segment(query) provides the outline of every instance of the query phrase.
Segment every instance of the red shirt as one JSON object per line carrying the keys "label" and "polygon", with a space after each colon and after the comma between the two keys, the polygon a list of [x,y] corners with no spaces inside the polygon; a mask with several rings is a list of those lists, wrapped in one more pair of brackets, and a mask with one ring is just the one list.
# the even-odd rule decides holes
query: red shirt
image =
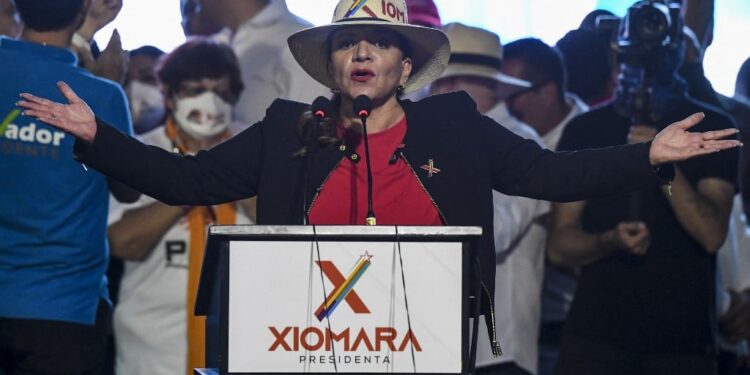
{"label": "red shirt", "polygon": [[[400,156],[393,165],[389,161],[402,143],[406,132],[406,118],[404,117],[394,126],[382,132],[368,135],[373,179],[373,209],[379,225],[443,225],[439,212],[409,164]],[[356,131],[340,128],[339,131],[348,146],[355,147],[355,151],[361,160],[354,162],[348,157],[344,158],[332,172],[314,201],[310,213],[310,224],[353,224],[364,225],[367,214],[367,174],[363,136]]]}

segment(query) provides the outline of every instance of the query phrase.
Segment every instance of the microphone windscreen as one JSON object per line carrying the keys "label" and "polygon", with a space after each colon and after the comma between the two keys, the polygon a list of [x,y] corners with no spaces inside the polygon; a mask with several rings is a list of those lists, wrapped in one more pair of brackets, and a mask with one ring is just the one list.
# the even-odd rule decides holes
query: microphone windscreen
{"label": "microphone windscreen", "polygon": [[319,96],[311,103],[311,112],[317,119],[321,120],[330,115],[331,111],[331,103],[329,99],[323,96]]}
{"label": "microphone windscreen", "polygon": [[372,101],[368,96],[364,95],[360,95],[354,99],[353,104],[354,113],[356,113],[360,118],[364,117],[368,117],[372,108]]}

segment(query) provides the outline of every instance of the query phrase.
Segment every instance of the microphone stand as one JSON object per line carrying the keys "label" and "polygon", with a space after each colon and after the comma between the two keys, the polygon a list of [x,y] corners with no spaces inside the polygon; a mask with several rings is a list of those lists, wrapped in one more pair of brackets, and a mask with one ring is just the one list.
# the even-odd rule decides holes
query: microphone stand
{"label": "microphone stand", "polygon": [[365,147],[366,162],[367,174],[368,198],[368,209],[366,221],[366,225],[372,226],[376,225],[376,219],[375,214],[373,208],[373,183],[370,158],[368,138],[366,126],[366,117],[362,116],[361,118],[363,130],[364,143]]}
{"label": "microphone stand", "polygon": [[372,104],[370,98],[364,95],[361,95],[354,99],[354,109],[356,112],[362,123],[363,135],[365,151],[367,175],[368,197],[368,210],[366,220],[366,225],[371,226],[376,226],[376,219],[373,207],[373,183],[370,158],[368,137],[366,125],[366,120],[370,113]]}

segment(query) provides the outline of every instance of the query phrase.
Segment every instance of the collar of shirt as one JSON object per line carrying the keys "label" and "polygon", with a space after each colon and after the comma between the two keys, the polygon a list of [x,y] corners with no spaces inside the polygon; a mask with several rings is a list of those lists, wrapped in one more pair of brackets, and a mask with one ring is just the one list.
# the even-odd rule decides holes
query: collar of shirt
{"label": "collar of shirt", "polygon": [[507,108],[507,105],[504,101],[499,103],[489,110],[484,115],[494,120],[510,131],[524,138],[533,140],[543,147],[544,147],[544,143],[535,130],[531,127],[512,116]]}
{"label": "collar of shirt", "polygon": [[20,40],[16,40],[5,37],[0,37],[0,49],[8,51],[16,51],[36,55],[41,59],[46,60],[56,60],[63,63],[74,66],[77,65],[77,57],[73,52],[67,49],[53,46],[49,46]]}
{"label": "collar of shirt", "polygon": [[566,94],[566,101],[571,107],[571,109],[567,116],[556,126],[550,131],[542,137],[545,144],[550,150],[556,150],[563,131],[566,125],[576,116],[589,110],[589,108],[583,101],[576,96],[571,94]]}

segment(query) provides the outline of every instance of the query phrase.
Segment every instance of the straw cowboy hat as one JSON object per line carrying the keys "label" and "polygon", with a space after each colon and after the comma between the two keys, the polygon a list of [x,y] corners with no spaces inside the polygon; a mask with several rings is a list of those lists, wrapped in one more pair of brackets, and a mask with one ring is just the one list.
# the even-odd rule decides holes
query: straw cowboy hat
{"label": "straw cowboy hat", "polygon": [[502,46],[498,35],[484,29],[469,26],[459,23],[451,23],[444,26],[443,30],[448,36],[451,47],[451,54],[450,61],[440,78],[445,78],[457,76],[471,76],[488,78],[500,82],[502,91],[508,94],[514,91],[532,87],[532,83],[527,81],[504,74],[500,70],[502,59]]}
{"label": "straw cowboy hat", "polygon": [[413,67],[411,75],[404,85],[404,93],[412,92],[438,78],[448,62],[450,54],[450,45],[447,37],[441,30],[408,24],[407,8],[403,0],[340,0],[335,9],[331,24],[301,30],[288,38],[288,44],[291,52],[302,68],[313,78],[325,86],[333,88],[334,84],[326,69],[329,59],[327,41],[332,32],[343,27],[364,25],[381,27],[399,33],[409,44]]}

